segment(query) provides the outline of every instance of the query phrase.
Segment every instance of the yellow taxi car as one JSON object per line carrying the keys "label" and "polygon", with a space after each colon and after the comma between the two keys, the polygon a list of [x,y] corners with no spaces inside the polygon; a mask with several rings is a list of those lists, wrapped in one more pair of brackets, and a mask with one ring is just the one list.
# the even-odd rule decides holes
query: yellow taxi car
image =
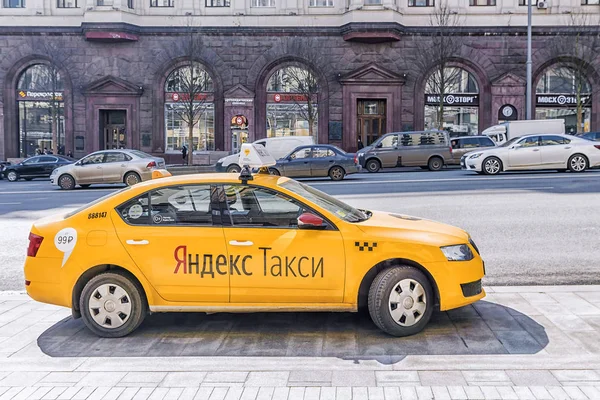
{"label": "yellow taxi car", "polygon": [[45,218],[35,223],[31,230],[25,268],[26,290],[34,300],[72,308],[73,317],[82,317],[86,326],[98,336],[121,337],[134,331],[149,313],[170,312],[355,311],[364,306],[377,326],[391,335],[404,336],[419,332],[425,327],[434,309],[447,310],[472,303],[484,297],[481,280],[484,275],[484,265],[477,248],[465,231],[448,225],[398,214],[356,209],[326,194],[292,179],[260,173],[253,175],[243,174],[203,174],[161,178],[137,184],[99,199],[72,212]]}

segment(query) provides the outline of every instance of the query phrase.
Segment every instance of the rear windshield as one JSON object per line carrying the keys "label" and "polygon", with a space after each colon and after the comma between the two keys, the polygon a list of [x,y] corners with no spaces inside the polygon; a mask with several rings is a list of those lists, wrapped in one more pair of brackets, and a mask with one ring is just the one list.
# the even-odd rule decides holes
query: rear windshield
{"label": "rear windshield", "polygon": [[75,215],[82,211],[95,205],[111,197],[119,194],[131,188],[131,186],[126,187],[114,192],[112,192],[95,200],[80,207],[66,214],[64,218],[70,218],[70,217]]}
{"label": "rear windshield", "polygon": [[131,153],[139,157],[144,158],[152,158],[152,156],[151,155],[138,150],[130,150],[130,154]]}

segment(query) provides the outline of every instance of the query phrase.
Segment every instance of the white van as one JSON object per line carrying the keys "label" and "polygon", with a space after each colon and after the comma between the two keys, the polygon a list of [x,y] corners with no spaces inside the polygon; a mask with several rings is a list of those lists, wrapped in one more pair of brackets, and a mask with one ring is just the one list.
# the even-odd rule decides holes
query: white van
{"label": "white van", "polygon": [[565,134],[565,124],[563,119],[547,119],[545,120],[524,120],[510,121],[489,127],[482,132],[482,134],[488,136],[499,145],[515,137],[530,134]]}
{"label": "white van", "polygon": [[[264,146],[273,157],[277,160],[285,156],[295,148],[302,145],[309,145],[314,144],[313,136],[286,136],[282,137],[277,137],[260,139],[252,143]],[[240,172],[241,168],[238,164],[239,153],[220,158],[216,164],[216,172],[223,172],[236,173]]]}

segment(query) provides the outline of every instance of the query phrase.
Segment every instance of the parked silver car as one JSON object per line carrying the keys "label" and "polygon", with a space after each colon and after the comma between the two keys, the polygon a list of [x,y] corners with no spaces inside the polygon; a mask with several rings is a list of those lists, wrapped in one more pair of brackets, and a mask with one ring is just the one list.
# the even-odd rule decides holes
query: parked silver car
{"label": "parked silver car", "polygon": [[163,158],[153,156],[138,150],[120,149],[118,150],[105,150],[92,153],[84,157],[75,163],[55,169],[50,177],[52,184],[67,190],[73,189],[77,185],[85,188],[93,184],[124,183],[130,186],[142,181],[151,179],[153,169],[165,168],[165,162]]}
{"label": "parked silver car", "polygon": [[483,150],[496,147],[496,143],[488,136],[463,136],[459,137],[451,138],[451,158],[447,162],[448,164],[459,165],[463,155],[474,150]]}
{"label": "parked silver car", "polygon": [[289,177],[325,177],[329,176],[332,180],[338,181],[343,179],[346,175],[359,172],[361,167],[355,154],[346,153],[335,146],[329,145],[305,145],[296,148],[286,156],[277,161],[277,164],[269,168],[270,172],[275,175],[281,175]]}

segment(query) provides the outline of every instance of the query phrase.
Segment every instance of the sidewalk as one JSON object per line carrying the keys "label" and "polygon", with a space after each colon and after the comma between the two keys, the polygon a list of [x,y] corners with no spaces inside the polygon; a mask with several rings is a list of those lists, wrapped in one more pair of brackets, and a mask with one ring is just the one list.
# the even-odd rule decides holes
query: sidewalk
{"label": "sidewalk", "polygon": [[558,286],[554,287],[488,287],[486,300],[448,313],[436,313],[424,333],[408,338],[393,338],[379,332],[365,315],[345,313],[265,314],[158,314],[150,316],[134,335],[120,339],[100,339],[89,333],[80,320],[72,321],[69,310],[37,303],[20,293],[0,293],[0,400],[86,400],[319,399],[600,399],[600,286]]}

